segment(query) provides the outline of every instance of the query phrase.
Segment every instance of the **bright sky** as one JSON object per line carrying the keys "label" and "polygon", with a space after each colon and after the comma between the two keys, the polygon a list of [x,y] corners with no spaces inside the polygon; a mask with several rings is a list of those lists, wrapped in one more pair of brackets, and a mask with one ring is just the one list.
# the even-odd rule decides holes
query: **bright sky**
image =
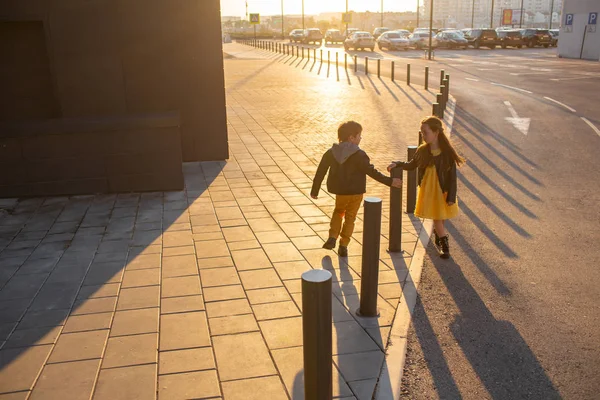
{"label": "bright sky", "polygon": [[[346,5],[346,0],[304,0],[304,6],[305,14],[318,14],[324,12],[341,12],[345,11]],[[281,0],[248,0],[248,13],[259,13],[262,15],[279,15],[281,12]],[[246,10],[245,5],[247,0],[221,0],[221,16],[238,16],[245,17]],[[348,9],[355,11],[364,11],[379,12],[381,7],[381,0],[348,0]],[[416,11],[417,0],[384,0],[384,11]],[[284,14],[301,14],[302,6],[302,0],[283,0]],[[424,0],[420,0],[421,6]]]}

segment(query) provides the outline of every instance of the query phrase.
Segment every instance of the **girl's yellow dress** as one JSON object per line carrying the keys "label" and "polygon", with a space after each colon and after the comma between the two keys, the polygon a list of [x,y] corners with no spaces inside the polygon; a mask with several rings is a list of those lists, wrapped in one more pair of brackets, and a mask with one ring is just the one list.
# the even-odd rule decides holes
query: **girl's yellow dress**
{"label": "girl's yellow dress", "polygon": [[[458,200],[450,207],[446,202],[447,193],[443,193],[439,181],[435,165],[429,165],[426,169],[419,188],[415,210],[414,214],[421,218],[437,220],[445,220],[455,217],[458,213]],[[441,148],[436,150],[431,150],[433,157],[441,155]]]}

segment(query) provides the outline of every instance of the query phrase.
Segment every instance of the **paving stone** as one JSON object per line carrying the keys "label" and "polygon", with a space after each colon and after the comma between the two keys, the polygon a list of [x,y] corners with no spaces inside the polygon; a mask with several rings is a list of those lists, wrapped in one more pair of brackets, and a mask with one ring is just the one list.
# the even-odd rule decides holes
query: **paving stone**
{"label": "paving stone", "polygon": [[70,308],[74,303],[80,284],[76,282],[71,282],[65,283],[61,282],[59,283],[46,283],[41,289],[30,306],[30,310],[41,310],[64,309]]}
{"label": "paving stone", "polygon": [[24,391],[20,392],[17,392],[4,394],[0,394],[0,400],[27,400],[31,392],[29,391]]}
{"label": "paving stone", "polygon": [[205,258],[220,257],[229,256],[229,250],[225,241],[223,240],[213,240],[207,241],[195,242],[196,248],[196,252],[197,258]]}
{"label": "paving stone", "polygon": [[301,279],[291,279],[289,280],[285,280],[283,281],[284,285],[288,291],[292,294],[297,293],[301,293],[302,289],[301,288]]}
{"label": "paving stone", "polygon": [[40,274],[49,273],[54,267],[58,261],[58,258],[40,258],[38,259],[28,260],[17,270],[16,274],[17,276],[21,275]]}
{"label": "paving stone", "polygon": [[193,295],[197,295],[201,294],[200,283],[197,275],[192,276],[186,276],[182,277],[166,278],[162,280],[162,291],[161,295],[163,298],[170,297],[175,297]]}
{"label": "paving stone", "polygon": [[78,300],[83,299],[96,298],[109,297],[113,297],[117,296],[121,285],[120,283],[109,283],[104,285],[84,286],[79,290],[78,296]]}
{"label": "paving stone", "polygon": [[63,325],[69,314],[69,309],[64,309],[62,310],[51,310],[29,311],[24,315],[18,326],[18,329],[25,329],[39,327],[50,327]]}
{"label": "paving stone", "polygon": [[[293,347],[291,348],[273,350],[272,354],[283,381],[288,391],[293,398],[304,399],[304,385],[303,356],[302,347]],[[335,366],[332,366],[333,370],[332,373],[333,395],[334,398],[352,396],[352,392]]]}
{"label": "paving stone", "polygon": [[159,376],[158,387],[159,400],[171,400],[200,399],[216,397],[221,395],[217,374],[215,370],[202,371],[165,375]]}
{"label": "paving stone", "polygon": [[161,255],[156,253],[154,254],[142,254],[131,257],[130,253],[130,258],[127,263],[126,269],[129,270],[147,269],[156,268],[160,268],[161,264]]}
{"label": "paving stone", "polygon": [[13,276],[4,287],[0,291],[0,301],[19,299],[33,299],[46,280],[48,275],[46,274],[39,274],[35,275]]}
{"label": "paving stone", "polygon": [[203,289],[204,298],[206,302],[220,301],[224,300],[241,299],[245,298],[246,294],[243,289],[242,285],[232,285],[228,286],[210,287]]}
{"label": "paving stone", "polygon": [[206,312],[192,312],[185,313],[161,315],[161,323],[160,328],[161,332],[160,339],[160,351],[195,347],[210,346],[211,344],[206,318]]}
{"label": "paving stone", "polygon": [[379,347],[356,321],[341,321],[333,323],[333,354],[344,354],[370,351],[379,349]]}
{"label": "paving stone", "polygon": [[161,314],[169,314],[187,312],[196,311],[200,311],[205,309],[202,295],[198,295],[194,296],[175,297],[167,298],[163,298],[161,301],[161,308],[160,310]]}
{"label": "paving stone", "polygon": [[281,229],[285,232],[287,236],[291,238],[295,237],[312,236],[314,235],[314,231],[310,227],[310,226],[303,222],[288,222],[286,223],[280,223]]}
{"label": "paving stone", "polygon": [[126,271],[123,277],[122,287],[127,288],[157,285],[160,283],[160,269],[146,269],[140,270]]}
{"label": "paving stone", "polygon": [[48,355],[52,349],[52,345],[45,345],[43,346],[36,346],[25,349],[4,349],[0,351],[0,386],[3,392],[10,392],[24,390],[30,390],[33,384],[44,364]]}
{"label": "paving stone", "polygon": [[193,254],[189,255],[183,255],[167,257],[163,257],[162,268],[162,277],[167,278],[179,276],[194,275],[198,273],[197,262],[196,256]]}
{"label": "paving stone", "polygon": [[248,302],[246,299],[240,299],[238,300],[230,300],[208,303],[207,302],[206,307],[207,313],[209,318],[237,315],[253,313]]}
{"label": "paving stone", "polygon": [[258,331],[259,328],[253,315],[251,314],[244,314],[246,315],[241,315],[213,318],[209,319],[209,323],[212,336]]}
{"label": "paving stone", "polygon": [[239,379],[272,375],[277,373],[265,344],[260,333],[244,333],[240,334],[221,336],[217,336],[213,338],[217,364],[221,381],[227,381],[235,379]]}
{"label": "paving stone", "polygon": [[219,221],[228,220],[239,219],[243,219],[243,216],[241,211],[239,207],[235,206],[237,207],[220,207],[215,209]]}
{"label": "paving stone", "polygon": [[246,291],[246,294],[249,300],[252,305],[283,301],[290,300],[290,297],[285,287],[278,287],[250,290]]}
{"label": "paving stone", "polygon": [[109,338],[102,366],[104,368],[111,368],[152,363],[156,363],[158,355],[158,333],[151,333],[138,335],[113,337]]}
{"label": "paving stone", "polygon": [[113,312],[107,312],[105,313],[100,313],[84,315],[71,315],[67,320],[62,333],[68,333],[108,329],[110,328],[113,316]]}
{"label": "paving stone", "polygon": [[378,292],[381,296],[387,300],[395,299],[399,299],[402,295],[402,286],[398,283],[385,283],[383,284],[379,284],[378,288]]}
{"label": "paving stone", "polygon": [[233,261],[231,257],[227,256],[228,257],[222,257],[208,258],[198,259],[197,261],[199,270],[215,268],[226,267],[233,267],[234,265]]}
{"label": "paving stone", "polygon": [[291,242],[284,243],[264,244],[263,247],[269,258],[273,262],[295,261],[304,259],[302,255]]}
{"label": "paving stone", "polygon": [[157,364],[143,365],[131,366],[119,368],[103,369],[100,372],[93,399],[96,400],[149,400],[156,399],[157,385]]}
{"label": "paving stone", "polygon": [[160,286],[149,286],[147,287],[143,287],[122,289],[120,293],[117,305],[117,311],[141,308],[159,307],[159,298]]}
{"label": "paving stone", "polygon": [[276,319],[286,317],[291,317],[295,316],[300,315],[300,313],[294,302],[290,300],[290,301],[279,302],[254,305],[252,306],[255,316],[258,321]]}
{"label": "paving stone", "polygon": [[286,201],[282,200],[280,201],[270,201],[262,203],[264,204],[264,205],[271,214],[284,213],[289,213],[293,212],[293,210]]}
{"label": "paving stone", "polygon": [[279,275],[283,280],[292,279],[300,279],[302,274],[303,273],[312,269],[314,269],[305,261],[291,261],[289,262],[284,262],[272,263],[275,269]]}
{"label": "paving stone", "polygon": [[199,241],[214,240],[223,239],[223,234],[219,231],[215,232],[197,233],[193,233],[193,240],[195,241]]}
{"label": "paving stone", "polygon": [[251,271],[243,271],[239,273],[243,285],[246,290],[282,286],[282,282],[273,267],[268,269],[264,269]]}
{"label": "paving stone", "polygon": [[291,238],[292,243],[300,250],[313,249],[317,249],[322,248],[324,241],[318,236],[306,236],[302,237],[295,237]]}
{"label": "paving stone", "polygon": [[276,221],[271,218],[263,218],[261,219],[257,219],[249,220],[248,223],[255,234],[259,232],[275,231],[279,231],[280,229]]}
{"label": "paving stone", "polygon": [[302,317],[292,317],[266,321],[260,321],[259,325],[264,336],[270,350],[288,347],[301,346],[303,342],[302,331]]}
{"label": "paving stone", "polygon": [[200,275],[202,283],[202,287],[206,288],[211,287],[238,284],[240,283],[236,269],[233,267],[224,267],[222,268],[208,269],[204,269],[200,270]]}
{"label": "paving stone", "polygon": [[59,336],[62,327],[58,326],[56,327],[32,328],[33,329],[16,330],[11,334],[8,340],[4,345],[3,348],[31,347],[37,345],[54,344]]}
{"label": "paving stone", "polygon": [[111,263],[93,263],[90,267],[82,285],[100,285],[108,283],[114,283],[121,282],[124,271],[124,264],[120,262],[115,262]]}
{"label": "paving stone", "polygon": [[376,377],[371,379],[349,382],[349,386],[356,395],[357,400],[372,400],[377,381]]}
{"label": "paving stone", "polygon": [[110,332],[110,336],[116,336],[131,335],[145,333],[151,333],[158,332],[159,324],[159,308],[150,308],[144,309],[122,311],[116,312],[114,318]]}
{"label": "paving stone", "polygon": [[216,232],[221,233],[221,226],[215,222],[216,223],[209,225],[192,225],[192,229],[193,235],[207,233],[212,233]]}
{"label": "paving stone", "polygon": [[214,369],[217,368],[216,367],[211,346],[203,348],[199,348],[179,350],[169,351],[161,351],[159,355],[159,375],[169,374]]}
{"label": "paving stone", "polygon": [[237,270],[240,271],[258,269],[267,268],[271,268],[272,266],[267,256],[262,249],[253,249],[249,250],[232,251],[232,256],[234,260]]}
{"label": "paving stone", "polygon": [[195,247],[192,245],[184,245],[186,246],[172,247],[164,248],[163,256],[166,257],[176,256],[183,255],[195,255]]}
{"label": "paving stone", "polygon": [[261,244],[276,243],[289,242],[289,238],[278,228],[277,230],[273,231],[260,232],[256,232],[256,236]]}
{"label": "paving stone", "polygon": [[375,351],[333,356],[333,360],[343,376],[348,382],[373,378],[377,378],[384,360],[384,353],[380,350]]}
{"label": "paving stone", "polygon": [[374,342],[378,345],[380,349],[385,350],[384,343],[386,347],[391,329],[390,325],[385,327],[381,327],[367,328],[365,329]]}
{"label": "paving stone", "polygon": [[117,297],[104,297],[106,298],[86,299],[81,299],[75,302],[73,308],[72,315],[80,315],[96,313],[113,312],[115,309],[117,302]]}
{"label": "paving stone", "polygon": [[175,247],[189,245],[193,245],[194,243],[191,231],[190,232],[186,231],[177,231],[175,232],[167,232],[163,234],[163,247]]}
{"label": "paving stone", "polygon": [[280,376],[271,376],[269,377],[265,377],[226,382],[222,384],[224,397],[229,400],[260,400],[264,399],[277,400],[287,400],[288,397],[279,377]]}
{"label": "paving stone", "polygon": [[313,205],[301,205],[297,206],[293,206],[293,209],[302,217],[310,217],[321,216],[324,214],[323,213],[317,206]]}
{"label": "paving stone", "polygon": [[60,336],[47,363],[58,363],[63,362],[97,358],[101,358],[108,335],[108,330],[100,330],[96,331],[63,334]]}
{"label": "paving stone", "polygon": [[65,363],[46,365],[43,370],[31,394],[30,399],[59,399],[64,400],[87,399],[91,397],[100,363],[100,359]]}
{"label": "paving stone", "polygon": [[198,225],[202,226],[209,225],[207,226],[216,225],[218,224],[218,222],[215,214],[204,214],[202,215],[193,215],[190,217],[192,226],[198,226]]}

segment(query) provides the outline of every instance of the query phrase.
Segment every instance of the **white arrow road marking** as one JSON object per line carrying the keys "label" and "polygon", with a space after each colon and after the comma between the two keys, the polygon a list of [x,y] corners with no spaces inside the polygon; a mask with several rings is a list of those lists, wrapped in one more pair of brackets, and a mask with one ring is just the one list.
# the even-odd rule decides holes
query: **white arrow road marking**
{"label": "white arrow road marking", "polygon": [[527,136],[530,124],[530,118],[520,118],[510,102],[508,101],[504,101],[504,104],[507,106],[512,117],[505,117],[505,120],[509,122],[518,130],[523,134]]}

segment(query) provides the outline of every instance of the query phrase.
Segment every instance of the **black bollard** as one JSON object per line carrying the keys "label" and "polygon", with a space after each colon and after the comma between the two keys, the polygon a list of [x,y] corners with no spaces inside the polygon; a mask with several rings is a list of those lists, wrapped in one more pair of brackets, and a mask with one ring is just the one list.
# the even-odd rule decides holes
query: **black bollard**
{"label": "black bollard", "polygon": [[[407,207],[406,212],[410,214],[414,213],[415,208],[416,204],[417,188],[417,168],[411,171],[407,171]],[[412,159],[417,150],[417,146],[408,146],[408,156],[407,161],[413,160]]]}
{"label": "black bollard", "polygon": [[366,197],[364,200],[363,239],[361,281],[360,308],[356,312],[357,315],[365,317],[375,317],[379,315],[377,307],[379,261],[381,226],[381,221],[382,203],[381,199],[374,197]]}
{"label": "black bollard", "polygon": [[354,59],[354,71],[357,72],[358,65],[357,62],[357,57],[355,54]]}
{"label": "black bollard", "polygon": [[[390,187],[390,203],[389,226],[389,243],[388,252],[401,252],[402,236],[402,189]],[[395,168],[391,170],[391,177],[403,179],[403,170],[400,168]]]}
{"label": "black bollard", "polygon": [[301,58],[304,59],[304,46],[302,49],[302,53]]}
{"label": "black bollard", "polygon": [[344,67],[346,71],[347,68],[347,53],[344,53]]}
{"label": "black bollard", "polygon": [[428,90],[429,71],[429,67],[425,67],[425,82],[424,86],[425,90]]}
{"label": "black bollard", "polygon": [[316,269],[303,273],[301,277],[302,297],[302,315],[304,370],[304,395],[306,399],[315,399],[332,400],[332,385],[332,302],[331,298],[332,288],[332,275],[328,270]]}
{"label": "black bollard", "polygon": [[322,64],[323,61],[323,51],[324,50],[320,49],[320,60]]}
{"label": "black bollard", "polygon": [[[438,117],[439,117],[439,103],[437,102],[432,104],[432,115]],[[420,139],[419,144],[423,143],[422,142],[421,134],[420,136],[419,134]]]}
{"label": "black bollard", "polygon": [[368,75],[368,57],[365,57],[365,75]]}
{"label": "black bollard", "polygon": [[407,85],[410,85],[410,64],[407,64]]}
{"label": "black bollard", "polygon": [[330,58],[331,60],[330,53],[330,52],[329,49],[327,55],[328,53],[328,60],[327,61],[329,66],[330,64]]}
{"label": "black bollard", "polygon": [[394,61],[391,61],[391,81],[394,82],[395,78],[395,65]]}
{"label": "black bollard", "polygon": [[443,83],[443,81],[445,77],[445,72],[446,71],[442,70],[440,72],[440,85],[444,84]]}
{"label": "black bollard", "polygon": [[443,117],[443,111],[444,111],[446,107],[445,100],[445,92],[446,88],[445,85],[441,85],[440,88],[440,92],[438,92],[442,95],[441,100],[440,107],[440,111],[442,115],[442,119]]}
{"label": "black bollard", "polygon": [[336,52],[336,71],[338,67],[338,54],[340,54]]}
{"label": "black bollard", "polygon": [[448,100],[449,96],[450,84],[449,75],[446,75],[446,77],[444,81],[445,90],[445,94],[444,105],[446,108]]}
{"label": "black bollard", "polygon": [[439,105],[438,108],[438,115],[437,113],[438,118],[443,119],[444,117],[444,102],[443,98],[444,96],[442,90],[444,90],[442,85],[442,87],[440,87],[440,94],[439,92],[436,96],[436,100]]}
{"label": "black bollard", "polygon": [[380,61],[382,60],[378,59],[377,60],[377,77],[380,78],[381,67],[380,64],[381,64]]}

